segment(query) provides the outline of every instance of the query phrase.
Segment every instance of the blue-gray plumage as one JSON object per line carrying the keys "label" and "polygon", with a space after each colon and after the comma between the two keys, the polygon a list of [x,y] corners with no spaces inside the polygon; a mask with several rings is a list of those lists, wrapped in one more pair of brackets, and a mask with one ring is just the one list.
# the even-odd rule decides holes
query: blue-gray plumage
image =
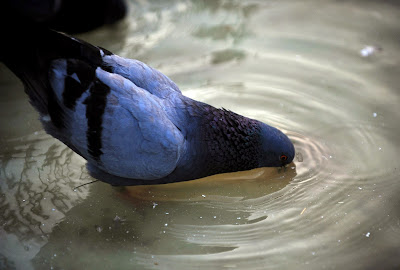
{"label": "blue-gray plumage", "polygon": [[294,148],[287,136],[277,129],[256,120],[245,117],[224,109],[218,109],[207,104],[193,100],[183,95],[175,83],[158,71],[139,61],[120,57],[106,50],[69,36],[54,31],[43,29],[36,29],[23,37],[14,37],[14,42],[2,48],[1,60],[21,79],[33,105],[41,115],[41,122],[48,133],[62,141],[88,161],[88,169],[96,178],[114,185],[128,185],[166,183],[196,179],[214,174],[244,170],[260,167],[278,167],[292,162],[294,155]]}

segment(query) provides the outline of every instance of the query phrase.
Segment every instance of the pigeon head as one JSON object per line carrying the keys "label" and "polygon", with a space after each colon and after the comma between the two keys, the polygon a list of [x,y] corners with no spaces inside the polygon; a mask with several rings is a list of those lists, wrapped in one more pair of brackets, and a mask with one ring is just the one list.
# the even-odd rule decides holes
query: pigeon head
{"label": "pigeon head", "polygon": [[260,131],[262,152],[259,162],[260,167],[278,167],[283,166],[292,162],[294,158],[295,152],[294,146],[288,137],[283,133],[279,130],[263,123],[261,123],[261,127]]}

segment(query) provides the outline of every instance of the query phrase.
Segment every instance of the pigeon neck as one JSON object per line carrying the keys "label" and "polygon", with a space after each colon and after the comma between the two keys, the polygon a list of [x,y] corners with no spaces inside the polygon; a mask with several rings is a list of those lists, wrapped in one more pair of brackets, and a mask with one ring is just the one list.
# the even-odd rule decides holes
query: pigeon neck
{"label": "pigeon neck", "polygon": [[207,155],[209,158],[205,161],[207,169],[214,174],[218,173],[252,169],[258,166],[258,156],[260,152],[261,141],[259,131],[260,129],[258,121],[244,117],[230,111],[223,109],[217,109],[208,105],[204,110],[203,135],[205,146],[208,151]]}

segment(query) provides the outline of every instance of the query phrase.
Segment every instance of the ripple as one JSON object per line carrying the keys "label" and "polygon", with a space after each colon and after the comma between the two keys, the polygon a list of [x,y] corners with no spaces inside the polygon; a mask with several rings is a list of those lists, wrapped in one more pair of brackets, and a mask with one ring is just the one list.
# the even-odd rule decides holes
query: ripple
{"label": "ripple", "polygon": [[307,137],[301,134],[293,132],[287,132],[287,134],[292,141],[295,147],[297,158],[299,155],[303,158],[301,162],[297,161],[297,169],[296,167],[297,175],[295,181],[298,183],[310,181],[314,181],[320,177],[324,177],[328,167],[329,167],[328,163],[333,157],[333,151],[329,148],[328,144],[321,142],[321,139],[311,137]]}

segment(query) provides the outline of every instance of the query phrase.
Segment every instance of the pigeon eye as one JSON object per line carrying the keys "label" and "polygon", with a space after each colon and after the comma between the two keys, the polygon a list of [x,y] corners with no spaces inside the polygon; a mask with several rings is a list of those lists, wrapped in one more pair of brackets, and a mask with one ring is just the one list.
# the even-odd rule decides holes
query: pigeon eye
{"label": "pigeon eye", "polygon": [[288,157],[285,155],[281,155],[280,158],[281,161],[284,162],[288,160]]}

